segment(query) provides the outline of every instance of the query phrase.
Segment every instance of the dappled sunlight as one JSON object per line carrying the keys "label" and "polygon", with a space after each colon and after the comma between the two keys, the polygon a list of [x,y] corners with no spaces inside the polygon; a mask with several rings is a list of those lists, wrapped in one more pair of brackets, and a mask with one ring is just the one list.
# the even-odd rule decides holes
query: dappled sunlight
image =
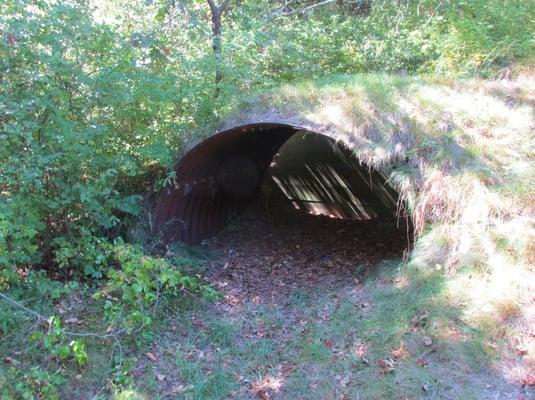
{"label": "dappled sunlight", "polygon": [[345,122],[347,122],[346,115],[341,105],[342,104],[328,104],[321,110],[318,113],[310,114],[309,117],[315,116],[313,117],[322,122],[329,121],[334,124],[340,127],[343,127]]}
{"label": "dappled sunlight", "polygon": [[492,270],[487,269],[478,274],[474,273],[467,274],[460,273],[448,280],[448,288],[451,292],[453,297],[457,299],[461,303],[465,304],[463,313],[469,320],[476,321],[479,319],[491,317],[500,319],[504,318],[517,317],[516,313],[512,315],[506,307],[506,304],[511,304],[518,308],[520,305],[523,283],[528,276],[520,268],[516,268],[504,260],[504,256],[496,255],[497,265],[493,266]]}
{"label": "dappled sunlight", "polygon": [[410,280],[406,275],[402,275],[397,277],[393,280],[393,284],[396,289],[402,290],[408,288],[409,284],[410,284]]}
{"label": "dappled sunlight", "polygon": [[353,155],[345,148],[339,148],[331,141],[309,134],[302,138],[292,139],[284,145],[276,156],[277,162],[268,169],[268,184],[272,181],[274,185],[295,208],[305,211],[312,215],[324,215],[333,218],[360,220],[366,220],[379,217],[385,218],[394,215],[393,211],[397,205],[397,195],[386,183],[386,178],[382,174],[360,165]]}
{"label": "dappled sunlight", "polygon": [[127,390],[123,390],[119,391],[113,395],[112,399],[115,400],[148,400],[152,397],[151,396],[145,395],[134,389],[125,389]]}
{"label": "dappled sunlight", "polygon": [[282,371],[279,371],[277,376],[273,376],[269,375],[264,376],[260,379],[251,383],[251,389],[259,398],[264,399],[264,398],[268,399],[266,392],[277,393],[282,389],[284,383],[284,379]]}
{"label": "dappled sunlight", "polygon": [[[423,268],[437,268],[447,275],[447,287],[452,306],[458,308],[463,320],[472,326],[485,325],[488,319],[494,321],[496,332],[489,331],[491,335],[506,331],[510,341],[520,336],[529,348],[533,340],[517,324],[533,325],[535,319],[529,310],[529,294],[534,292],[533,260],[535,235],[532,228],[534,224],[528,196],[516,196],[517,187],[511,185],[516,179],[528,182],[533,174],[533,169],[526,156],[533,152],[530,146],[535,121],[533,111],[525,104],[518,104],[493,97],[485,84],[468,82],[469,90],[457,83],[453,88],[449,84],[432,86],[418,82],[402,95],[394,93],[391,98],[401,112],[397,115],[374,115],[375,107],[370,107],[366,101],[354,101],[355,115],[369,116],[362,121],[353,120],[351,128],[356,135],[355,143],[367,143],[357,151],[372,166],[382,165],[383,160],[392,159],[393,154],[406,154],[405,142],[380,142],[389,137],[390,123],[405,133],[408,125],[417,139],[435,137],[436,141],[429,140],[428,153],[423,153],[417,165],[424,177],[420,183],[417,196],[411,193],[415,188],[415,175],[409,176],[398,173],[389,176],[404,199],[412,206],[416,229],[422,233],[412,254],[411,262]],[[443,340],[462,343],[464,335],[453,325],[444,330]],[[372,143],[365,141],[370,129],[369,122],[382,129],[381,136]],[[529,355],[523,355],[523,361],[510,370],[520,371],[518,375],[529,373],[526,366]],[[431,158],[444,146],[451,146],[451,151],[436,159]],[[504,182],[511,194],[492,189],[498,182]],[[506,82],[492,85],[504,87],[504,97],[515,85]],[[407,282],[403,280],[394,283],[395,288],[406,289]],[[506,373],[501,365],[500,372],[511,382],[520,382]],[[449,142],[443,138],[443,134],[452,134],[454,138]],[[496,171],[492,176],[486,176],[489,169]],[[339,113],[345,108],[341,107],[335,110]],[[520,188],[523,183],[516,181]],[[465,269],[473,272],[465,274]]]}
{"label": "dappled sunlight", "polygon": [[478,136],[482,133],[481,124],[470,126],[470,118],[474,121],[478,121],[487,124],[486,127],[493,128],[498,138],[509,133],[513,130],[523,133],[527,133],[525,129],[534,123],[533,114],[530,108],[523,108],[513,109],[505,103],[483,92],[468,92],[460,91],[456,88],[440,87],[431,87],[427,86],[421,88],[419,91],[421,99],[441,108],[438,108],[453,117],[453,122],[458,126],[462,126],[466,128],[466,132],[472,132]]}
{"label": "dappled sunlight", "polygon": [[73,0],[4,0],[0,7],[0,363],[0,399],[223,400],[495,399],[520,400],[535,399],[535,16],[534,0],[415,1],[337,0]]}
{"label": "dappled sunlight", "polygon": [[496,351],[501,356],[495,367],[509,382],[520,384],[535,373],[535,338],[533,330],[535,323],[535,308],[530,297],[530,293],[535,293],[535,271],[514,261],[514,249],[508,248],[503,251],[494,250],[481,265],[482,270],[459,271],[456,275],[449,277],[447,286],[452,305],[462,310],[463,320],[470,324],[485,327],[490,339],[487,345]]}

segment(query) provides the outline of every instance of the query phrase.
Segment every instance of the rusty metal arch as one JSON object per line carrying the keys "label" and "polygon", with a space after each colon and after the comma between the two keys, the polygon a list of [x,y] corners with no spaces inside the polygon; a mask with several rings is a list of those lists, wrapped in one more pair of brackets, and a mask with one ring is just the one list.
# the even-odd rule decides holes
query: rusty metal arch
{"label": "rusty metal arch", "polygon": [[[197,144],[179,160],[175,167],[176,183],[163,189],[157,199],[154,217],[154,230],[166,241],[178,241],[193,244],[214,235],[243,210],[257,193],[262,180],[274,156],[287,141],[298,132],[326,137],[334,143],[335,139],[329,135],[312,131],[304,127],[281,123],[262,122],[237,126],[218,133]],[[386,183],[381,174],[374,172],[374,178],[382,184]],[[386,191],[386,197],[393,197],[392,192]],[[344,143],[345,150],[350,151]],[[392,200],[393,207],[396,200]]]}

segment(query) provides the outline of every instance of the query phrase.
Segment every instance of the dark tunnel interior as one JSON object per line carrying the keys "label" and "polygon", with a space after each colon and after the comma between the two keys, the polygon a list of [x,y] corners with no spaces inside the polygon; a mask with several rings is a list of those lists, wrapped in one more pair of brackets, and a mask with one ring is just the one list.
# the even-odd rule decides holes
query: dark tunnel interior
{"label": "dark tunnel interior", "polygon": [[253,201],[261,199],[266,210],[277,207],[287,207],[297,212],[309,215],[318,215],[347,220],[391,219],[395,217],[398,198],[396,191],[389,186],[383,174],[360,164],[350,150],[326,136],[287,125],[277,124],[253,124],[221,132],[199,144],[184,156],[176,165],[176,184],[165,188],[157,200],[154,222],[155,230],[167,241],[179,241],[191,244],[196,244],[216,234],[245,210]]}

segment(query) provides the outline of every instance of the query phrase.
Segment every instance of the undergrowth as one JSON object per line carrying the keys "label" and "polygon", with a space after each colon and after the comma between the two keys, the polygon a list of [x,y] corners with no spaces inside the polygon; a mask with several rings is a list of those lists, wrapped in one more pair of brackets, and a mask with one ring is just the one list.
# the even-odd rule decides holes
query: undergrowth
{"label": "undergrowth", "polygon": [[[398,383],[390,375],[385,347],[401,341],[410,318],[425,314],[439,325],[424,328],[439,354],[464,353],[470,373],[481,363],[501,370],[508,381],[528,385],[535,368],[532,300],[535,264],[535,165],[533,49],[533,7],[529,1],[419,2],[384,2],[363,14],[330,9],[322,13],[274,17],[271,2],[242,1],[227,13],[221,97],[214,99],[213,74],[216,62],[209,52],[208,8],[197,2],[185,12],[174,2],[107,2],[93,9],[88,2],[24,1],[6,0],[0,11],[0,320],[1,346],[0,395],[6,398],[43,398],[135,395],[136,368],[142,351],[152,344],[157,327],[175,314],[168,311],[185,296],[184,316],[191,317],[198,298],[213,298],[216,294],[201,282],[202,264],[191,250],[161,247],[149,223],[135,224],[149,214],[153,195],[174,179],[168,168],[190,143],[212,133],[212,126],[265,121],[287,122],[333,137],[349,145],[361,162],[385,173],[411,211],[418,239],[405,272],[399,272],[408,286],[379,288],[371,293],[375,305],[361,322],[345,304],[335,313],[333,326],[316,325],[299,334],[289,353],[302,363],[288,384],[301,394],[308,388],[328,397],[341,394],[327,382],[346,382],[343,373],[361,358],[337,364],[330,375],[313,363],[329,365],[332,354],[319,335],[326,328],[337,339],[350,338],[353,325],[367,332],[362,343],[371,346],[384,374],[363,384],[363,392],[389,397]],[[252,382],[286,357],[275,342],[265,337],[242,348],[235,343],[239,329],[220,321],[210,321],[211,328],[187,339],[176,352],[175,366],[187,384],[181,389],[196,398],[215,398],[239,389],[231,364]],[[437,375],[407,363],[406,376],[431,394],[443,395],[446,388],[428,383]],[[191,353],[200,340],[205,347],[229,350],[217,356],[218,369],[206,376],[214,361]],[[434,328],[446,326],[456,340],[446,345]],[[294,84],[298,79],[357,72],[361,75],[342,75]],[[265,313],[277,325],[283,318],[271,309]],[[410,353],[421,354],[421,344],[407,342]],[[499,78],[494,80],[452,78],[471,75]],[[437,76],[403,76],[415,72],[442,74]],[[263,93],[243,101],[243,95],[255,90]],[[310,295],[295,293],[297,303]],[[311,375],[317,382],[305,389]]]}

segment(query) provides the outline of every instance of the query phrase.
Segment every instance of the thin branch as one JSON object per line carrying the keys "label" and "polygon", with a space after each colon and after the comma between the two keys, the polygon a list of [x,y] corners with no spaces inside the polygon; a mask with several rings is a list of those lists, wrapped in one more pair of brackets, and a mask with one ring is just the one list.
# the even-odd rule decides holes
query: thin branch
{"label": "thin branch", "polygon": [[152,310],[152,314],[155,315],[156,313],[159,301],[160,289],[161,288],[160,281],[157,281],[156,290],[156,297]]}
{"label": "thin branch", "polygon": [[290,16],[292,15],[306,13],[306,12],[315,8],[323,6],[332,3],[333,3],[337,0],[325,0],[324,1],[320,1],[320,2],[309,6],[302,9],[298,9],[282,13],[275,14],[275,16],[280,17]]}
{"label": "thin branch", "polygon": [[220,11],[223,12],[225,11],[230,1],[231,0],[223,0],[223,1],[219,7]]}
{"label": "thin branch", "polygon": [[219,14],[219,15],[226,11],[226,9],[230,1],[231,0],[223,0],[221,4],[220,5],[216,5],[216,3],[212,0],[206,0],[208,3],[212,12],[212,14]]}
{"label": "thin branch", "polygon": [[207,0],[208,3],[212,12],[212,13],[216,13],[218,9],[217,5],[215,4],[213,0]]}
{"label": "thin branch", "polygon": [[44,321],[48,323],[48,319],[34,311],[28,308],[21,303],[20,303],[6,295],[2,293],[0,293],[0,297],[6,301],[19,308],[20,308],[28,313],[32,314],[34,316],[40,321]]}
{"label": "thin branch", "polygon": [[[0,298],[32,315],[37,318],[38,322],[41,324],[46,324],[50,326],[50,319],[32,310],[25,306],[21,303],[2,293],[0,293]],[[69,336],[82,337],[93,337],[103,339],[117,338],[128,330],[124,328],[117,331],[106,334],[92,333],[94,332],[81,333],[66,331],[65,330],[62,332]]]}
{"label": "thin branch", "polygon": [[90,333],[79,333],[67,331],[63,331],[66,335],[78,337],[94,337],[102,339],[108,339],[112,338],[116,339],[119,336],[127,332],[127,328],[125,328],[118,330],[118,331],[103,335],[101,334],[89,332]]}

